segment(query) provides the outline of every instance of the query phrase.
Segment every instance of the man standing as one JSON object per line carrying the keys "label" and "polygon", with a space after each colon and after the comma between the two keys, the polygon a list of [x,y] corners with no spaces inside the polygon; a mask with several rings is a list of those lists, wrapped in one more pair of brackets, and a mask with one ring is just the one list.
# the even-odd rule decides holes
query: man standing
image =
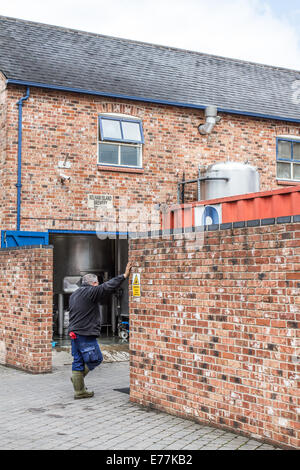
{"label": "man standing", "polygon": [[128,263],[124,274],[115,277],[100,285],[97,276],[93,274],[87,274],[82,277],[82,286],[72,293],[69,302],[69,327],[68,331],[71,338],[72,354],[73,358],[72,369],[72,376],[71,380],[74,388],[74,399],[91,398],[95,394],[86,390],[84,383],[84,378],[88,372],[98,366],[104,360],[97,340],[101,330],[100,317],[98,305],[104,298],[108,294],[112,294],[130,274],[131,267],[131,263]]}

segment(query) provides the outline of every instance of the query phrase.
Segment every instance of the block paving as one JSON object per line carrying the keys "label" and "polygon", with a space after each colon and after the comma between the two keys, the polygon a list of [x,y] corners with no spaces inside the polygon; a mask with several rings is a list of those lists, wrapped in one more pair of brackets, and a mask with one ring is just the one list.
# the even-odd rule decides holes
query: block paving
{"label": "block paving", "polygon": [[103,364],[89,374],[86,380],[86,386],[95,392],[94,398],[83,400],[74,400],[72,386],[70,380],[70,365],[57,365],[50,374],[33,375],[0,365],[1,386],[0,391],[0,450],[69,450],[208,450],[273,450],[275,447],[256,440],[219,429],[187,420],[154,410],[149,410],[129,401],[129,395],[116,390],[129,387],[129,362],[114,362]]}

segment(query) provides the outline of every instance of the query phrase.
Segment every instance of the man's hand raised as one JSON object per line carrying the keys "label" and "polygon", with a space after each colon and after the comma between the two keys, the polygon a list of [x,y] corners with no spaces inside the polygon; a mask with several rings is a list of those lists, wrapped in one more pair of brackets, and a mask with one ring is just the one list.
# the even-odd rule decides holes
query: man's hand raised
{"label": "man's hand raised", "polygon": [[132,266],[132,262],[128,262],[126,268],[124,275],[125,279],[129,277]]}

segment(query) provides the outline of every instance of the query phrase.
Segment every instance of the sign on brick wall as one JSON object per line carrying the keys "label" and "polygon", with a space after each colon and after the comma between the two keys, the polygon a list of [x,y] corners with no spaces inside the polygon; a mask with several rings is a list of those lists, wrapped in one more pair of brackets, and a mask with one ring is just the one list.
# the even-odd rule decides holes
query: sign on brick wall
{"label": "sign on brick wall", "polygon": [[135,273],[133,274],[132,283],[132,288],[133,296],[135,297],[139,297],[141,296],[140,287],[140,275],[139,273]]}
{"label": "sign on brick wall", "polygon": [[98,195],[92,194],[88,194],[88,207],[92,209],[95,209],[103,207],[104,208],[112,208],[113,206],[113,196],[109,194],[104,194]]}

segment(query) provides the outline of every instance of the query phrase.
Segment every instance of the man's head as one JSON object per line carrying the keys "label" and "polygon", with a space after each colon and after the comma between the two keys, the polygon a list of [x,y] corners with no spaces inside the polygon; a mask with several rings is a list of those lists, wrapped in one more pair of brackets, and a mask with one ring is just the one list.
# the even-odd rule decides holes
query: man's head
{"label": "man's head", "polygon": [[95,286],[99,285],[98,279],[96,275],[94,274],[87,274],[82,277],[82,285],[88,285]]}

